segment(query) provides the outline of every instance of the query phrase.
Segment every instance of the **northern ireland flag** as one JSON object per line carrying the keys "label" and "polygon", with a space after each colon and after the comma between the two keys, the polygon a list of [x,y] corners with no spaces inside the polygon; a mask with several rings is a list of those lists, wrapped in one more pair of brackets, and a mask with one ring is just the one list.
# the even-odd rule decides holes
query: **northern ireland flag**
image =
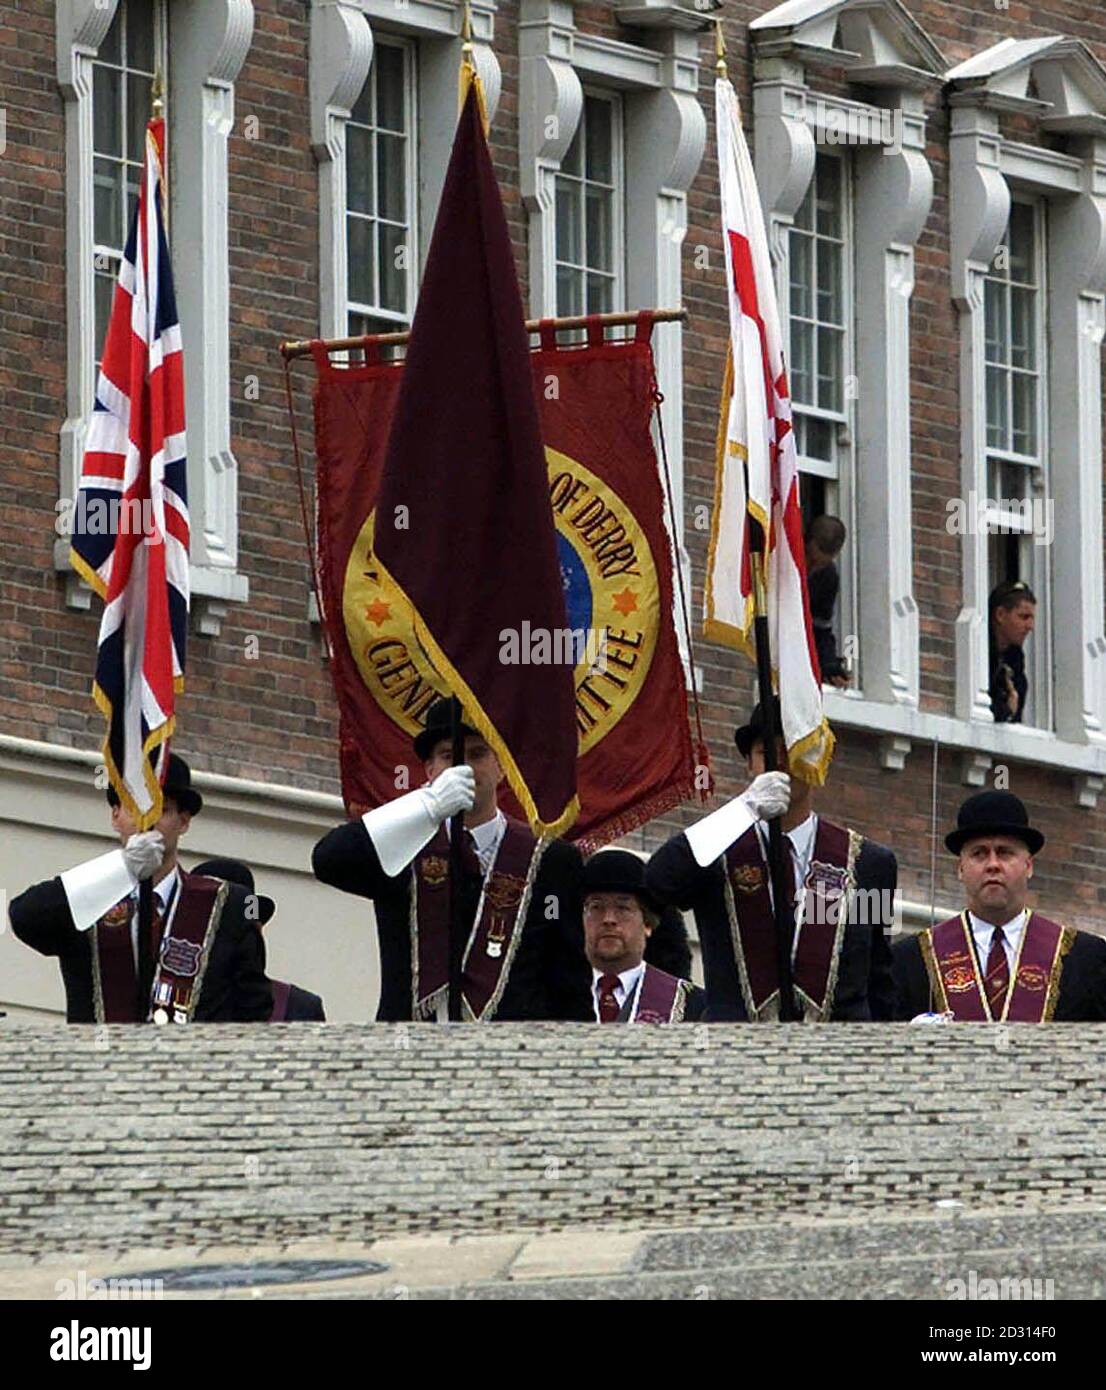
{"label": "northern ireland flag", "polygon": [[187,507],[183,368],[180,333],[163,219],[165,123],[159,118],[148,122],[144,175],[116,285],[72,520],[70,563],[104,600],[92,694],[108,723],[103,752],[110,782],[140,829],[154,825],[162,813],[161,788],[175,716],[175,697],[182,690],[189,595],[189,524]]}
{"label": "northern ireland flag", "polygon": [[[823,713],[821,683],[807,596],[798,466],[778,304],[761,204],[735,92],[728,78],[716,80],[716,127],[729,309],[730,338],[717,447],[715,496],[705,589],[705,634],[753,655],[754,564],[763,564],[773,679],[780,697],[783,728],[792,773],[818,785],[824,782],[835,740]],[[750,552],[750,520],[760,523],[767,540],[764,558]]]}

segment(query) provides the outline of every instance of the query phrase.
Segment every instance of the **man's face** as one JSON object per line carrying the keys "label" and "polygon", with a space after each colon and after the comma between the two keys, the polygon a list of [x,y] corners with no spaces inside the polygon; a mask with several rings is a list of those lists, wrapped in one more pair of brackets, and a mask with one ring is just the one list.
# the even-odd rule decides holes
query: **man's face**
{"label": "man's face", "polygon": [[[476,787],[476,807],[484,808],[495,803],[497,787],[503,779],[502,768],[495,754],[483,738],[477,735],[465,735],[464,760],[474,771]],[[452,744],[450,739],[443,739],[438,741],[424,765],[429,783],[433,782],[444,770],[452,765]]]}
{"label": "man's face", "polygon": [[1022,600],[1009,609],[997,608],[994,615],[994,630],[1000,646],[1022,646],[1034,629],[1036,605],[1028,600]]}
{"label": "man's face", "polygon": [[[164,797],[162,816],[153,828],[162,834],[165,844],[165,862],[172,862],[176,856],[179,838],[189,830],[192,814],[179,810],[173,797]],[[136,831],[135,823],[122,805],[111,807],[111,825],[123,845]]]}
{"label": "man's face", "polygon": [[1000,925],[1014,917],[1024,908],[1030,879],[1033,873],[1033,860],[1028,848],[1020,839],[1006,836],[991,836],[970,840],[959,854],[958,876],[965,887],[969,911],[989,922]]}
{"label": "man's face", "polygon": [[634,968],[641,963],[651,930],[645,919],[639,899],[633,893],[597,892],[588,894],[584,901],[584,918],[585,950],[593,967],[605,973],[617,973]]}
{"label": "man's face", "polygon": [[[752,745],[746,761],[750,780],[766,771],[763,740],[757,739]],[[781,738],[777,743],[777,769],[784,770],[788,769],[788,760],[786,746]]]}

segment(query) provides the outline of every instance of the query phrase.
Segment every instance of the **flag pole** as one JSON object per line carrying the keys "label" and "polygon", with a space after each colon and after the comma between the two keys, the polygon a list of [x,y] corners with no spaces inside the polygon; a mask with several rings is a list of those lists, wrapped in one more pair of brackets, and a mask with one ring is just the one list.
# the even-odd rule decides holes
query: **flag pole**
{"label": "flag pole", "polygon": [[[765,533],[759,521],[750,514],[747,519],[754,602],[754,635],[757,671],[758,699],[765,726],[763,745],[765,771],[778,771],[777,751],[781,730],[777,728],[771,670],[771,659],[766,590],[767,547]],[[794,920],[789,907],[794,897],[794,876],[789,854],[785,854],[781,823],[778,817],[768,821],[768,865],[772,888],[777,948],[777,971],[780,997],[779,1016],[781,1022],[798,1021],[793,988],[792,953]],[[725,43],[721,18],[715,18],[716,73],[724,80],[728,77]],[[749,496],[748,461],[743,464],[745,476],[745,496]]]}
{"label": "flag pole", "polygon": [[[139,887],[137,939],[137,961],[136,980],[138,993],[136,1019],[144,1023],[149,1015],[154,966],[151,936],[154,913],[153,896],[153,876],[142,879]],[[151,86],[151,120],[161,119],[163,115],[163,79],[159,68],[155,73]],[[162,170],[162,222],[168,236],[168,229],[166,149]],[[147,156],[144,152],[144,177]],[[155,216],[152,207],[148,216]]]}
{"label": "flag pole", "polygon": [[[451,1022],[462,1021],[462,986],[463,960],[466,929],[463,890],[464,864],[463,856],[464,812],[459,810],[450,820],[449,882],[450,888],[448,1017]],[[463,713],[460,700],[454,695],[451,699],[451,712],[452,764],[457,767],[464,763]]]}
{"label": "flag pole", "polygon": [[[782,732],[777,726],[772,684],[770,643],[765,582],[766,551],[764,531],[759,522],[750,515],[748,519],[750,556],[753,579],[754,603],[754,633],[759,703],[765,727],[763,742],[764,770],[778,771],[778,742]],[[795,894],[794,875],[789,853],[785,852],[781,822],[778,816],[768,821],[768,864],[772,887],[777,947],[777,970],[780,995],[779,1016],[781,1022],[798,1021],[793,988],[792,955],[794,921],[791,906]],[[746,495],[748,495],[748,479],[746,470]]]}

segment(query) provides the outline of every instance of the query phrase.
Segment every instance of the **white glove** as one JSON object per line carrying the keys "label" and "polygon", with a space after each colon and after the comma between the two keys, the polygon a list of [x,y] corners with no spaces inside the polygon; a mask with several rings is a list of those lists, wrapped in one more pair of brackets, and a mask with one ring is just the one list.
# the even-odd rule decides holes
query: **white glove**
{"label": "white glove", "polygon": [[756,819],[770,820],[782,815],[788,808],[790,800],[791,780],[787,772],[772,771],[759,774],[740,797]]}
{"label": "white glove", "polygon": [[446,768],[434,782],[367,812],[362,818],[384,873],[391,878],[397,876],[433,837],[442,823],[456,812],[471,809],[475,800],[475,776],[468,764]]}
{"label": "white glove", "polygon": [[475,773],[466,763],[446,768],[429,786],[421,789],[427,799],[427,808],[436,823],[440,824],[458,812],[472,809],[475,801]]}
{"label": "white glove", "polygon": [[164,840],[160,831],[153,830],[132,834],[123,846],[123,858],[132,876],[140,882],[153,876],[160,867],[164,857]]}
{"label": "white glove", "polygon": [[743,793],[687,829],[684,833],[697,865],[702,868],[708,867],[759,819],[769,819],[784,813],[790,802],[790,777],[782,771],[759,774]]}

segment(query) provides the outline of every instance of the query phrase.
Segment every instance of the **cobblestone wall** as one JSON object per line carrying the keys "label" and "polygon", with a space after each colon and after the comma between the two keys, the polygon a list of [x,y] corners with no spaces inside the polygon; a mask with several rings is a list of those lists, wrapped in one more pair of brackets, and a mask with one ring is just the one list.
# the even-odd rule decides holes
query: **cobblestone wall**
{"label": "cobblestone wall", "polygon": [[135,1029],[25,1029],[0,1035],[0,1257],[101,1249],[332,1239],[365,1241],[392,1233],[489,1231],[588,1225],[685,1227],[736,1223],[784,1214],[806,1217],[934,1211],[935,1204],[1047,1211],[1106,1201],[1100,1139],[1106,1114],[1106,1032],[1078,1026],[944,1029],[884,1025],[818,1028],[690,1026],[662,1030],[555,1025],[464,1027],[294,1025]]}

